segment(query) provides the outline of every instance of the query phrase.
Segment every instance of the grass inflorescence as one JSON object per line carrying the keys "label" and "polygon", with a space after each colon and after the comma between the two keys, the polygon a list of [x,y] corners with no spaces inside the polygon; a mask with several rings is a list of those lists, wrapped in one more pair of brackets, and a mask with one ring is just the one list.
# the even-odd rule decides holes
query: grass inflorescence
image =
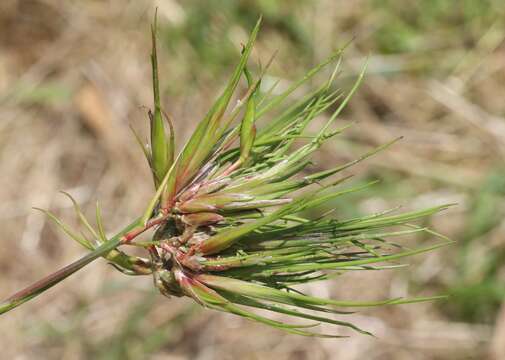
{"label": "grass inflorescence", "polygon": [[[411,212],[397,213],[393,210],[352,219],[335,219],[330,213],[316,218],[302,216],[331,201],[374,184],[345,186],[349,176],[343,175],[343,171],[393,144],[395,140],[360,156],[356,160],[320,171],[311,171],[311,157],[325,143],[343,132],[346,127],[336,129],[333,123],[362,83],[366,68],[366,64],[348,93],[334,89],[333,83],[338,74],[343,49],[338,50],[281,93],[261,92],[261,80],[269,65],[260,69],[258,77],[252,74],[248,62],[261,22],[260,18],[242,49],[240,59],[227,85],[176,157],[174,125],[161,106],[156,43],[156,21],[152,28],[152,56],[154,107],[148,114],[150,122],[150,141],[148,145],[135,133],[152,173],[155,191],[143,214],[113,237],[106,236],[100,209],[97,204],[95,226],[90,223],[70,195],[79,219],[87,234],[71,229],[51,213],[43,210],[66,234],[90,251],[86,256],[10,297],[0,305],[0,313],[4,313],[33,298],[98,258],[103,257],[124,274],[152,276],[156,287],[166,296],[188,296],[202,306],[234,314],[296,334],[310,336],[337,337],[341,335],[314,332],[311,328],[320,323],[343,326],[364,334],[370,334],[348,321],[334,318],[349,317],[349,308],[409,303],[436,299],[440,297],[397,298],[374,301],[358,301],[319,298],[294,290],[296,285],[328,280],[349,271],[391,269],[403,266],[397,260],[436,249],[449,243],[448,239],[427,228],[415,225],[415,221],[439,212],[450,205],[445,205]],[[332,63],[335,67],[327,81],[300,99],[291,100],[292,93]],[[396,238],[425,233],[441,239],[440,243],[417,249],[407,249],[397,245]],[[302,324],[289,324],[261,315],[256,310],[263,310],[309,321]],[[307,132],[309,124],[330,111],[330,116],[315,134]],[[127,245],[145,248],[146,258],[130,255],[124,250]],[[242,77],[248,88],[236,103],[231,105]],[[137,236],[153,229],[150,241],[136,241]]]}

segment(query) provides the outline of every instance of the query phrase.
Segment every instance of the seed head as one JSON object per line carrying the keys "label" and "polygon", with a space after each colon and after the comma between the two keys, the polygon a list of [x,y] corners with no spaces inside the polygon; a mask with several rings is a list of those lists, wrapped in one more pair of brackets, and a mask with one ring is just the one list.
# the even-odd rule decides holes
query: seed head
{"label": "seed head", "polygon": [[[53,214],[47,213],[68,234],[92,252],[76,265],[56,277],[59,281],[101,255],[125,274],[152,276],[156,287],[166,296],[186,296],[208,308],[231,313],[299,335],[340,337],[308,330],[319,322],[345,327],[368,334],[351,323],[330,316],[349,316],[345,309],[431,300],[439,297],[371,301],[358,301],[326,299],[303,294],[293,286],[334,278],[349,271],[391,269],[399,266],[389,262],[432,250],[449,243],[444,237],[426,228],[413,225],[413,221],[431,215],[448,207],[444,205],[419,211],[396,214],[388,211],[352,219],[336,219],[328,215],[315,218],[305,216],[323,205],[374,184],[347,187],[343,184],[351,177],[342,175],[342,171],[393,144],[396,139],[345,164],[339,164],[321,171],[311,169],[311,157],[325,143],[341,133],[347,126],[336,130],[333,123],[363,81],[366,64],[348,93],[334,90],[333,83],[338,72],[343,49],[339,49],[279,95],[261,91],[260,83],[266,67],[255,78],[247,65],[261,22],[261,18],[255,26],[227,85],[177,156],[174,157],[174,130],[171,121],[161,107],[156,49],[156,21],[152,31],[152,57],[154,108],[149,114],[151,131],[149,147],[136,135],[152,172],[155,186],[155,194],[141,217],[110,240],[105,235],[98,205],[95,231],[74,202],[79,218],[94,239],[89,240],[60,222]],[[388,240],[422,232],[445,239],[442,243],[415,250],[406,250]],[[335,68],[328,80],[315,90],[296,100],[291,100],[292,93],[333,62]],[[307,324],[288,324],[257,314],[258,309],[312,321]],[[133,257],[118,249],[122,244],[145,247],[147,258]],[[307,126],[332,109],[336,109],[314,135],[306,132]],[[4,313],[25,300],[26,291],[10,298],[0,309]],[[155,230],[150,242],[135,242],[135,237],[150,228]],[[247,87],[239,101],[230,107],[242,77]],[[163,117],[169,125],[169,135],[165,130]],[[32,292],[43,288],[34,286]]]}

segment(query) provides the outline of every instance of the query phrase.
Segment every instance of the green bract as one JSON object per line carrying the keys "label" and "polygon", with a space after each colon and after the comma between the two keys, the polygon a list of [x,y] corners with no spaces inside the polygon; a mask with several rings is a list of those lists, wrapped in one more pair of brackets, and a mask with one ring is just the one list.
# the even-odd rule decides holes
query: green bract
{"label": "green bract", "polygon": [[[85,257],[14,295],[0,305],[1,314],[34,297],[99,257],[104,257],[125,275],[151,275],[158,289],[165,295],[188,296],[203,306],[245,317],[296,334],[312,336],[332,336],[308,330],[319,323],[328,323],[367,333],[348,322],[333,317],[349,316],[342,308],[408,303],[438,298],[394,299],[364,302],[313,297],[292,289],[295,285],[325,280],[348,271],[389,269],[400,266],[388,262],[432,250],[450,243],[447,239],[426,228],[415,226],[411,222],[445,209],[448,205],[400,214],[386,212],[359,218],[339,220],[327,216],[311,219],[301,216],[324,204],[363,187],[345,187],[341,184],[350,177],[339,176],[343,170],[385,148],[395,141],[382,146],[349,163],[318,172],[310,172],[310,158],[323,144],[345,130],[333,128],[332,124],[363,80],[365,67],[348,94],[332,90],[332,83],[338,72],[342,51],[337,51],[282,93],[274,96],[260,91],[260,82],[266,66],[255,79],[248,68],[248,60],[262,20],[254,28],[228,84],[178,155],[174,158],[174,133],[172,124],[161,107],[156,49],[156,23],[153,27],[152,67],[153,71],[154,111],[150,112],[151,142],[149,147],[136,135],[152,171],[156,192],[142,215],[114,237],[106,238],[98,205],[96,213],[96,230],[73,201],[76,211],[91,239],[69,228],[50,213],[46,212],[65,232],[90,251]],[[440,244],[409,251],[388,243],[388,239],[425,232],[443,239]],[[287,100],[294,91],[332,62],[336,69],[323,85],[299,100]],[[259,315],[255,308],[312,321],[301,325],[287,324]],[[335,109],[325,124],[313,135],[305,131],[310,122],[331,109]],[[147,252],[146,258],[133,257],[118,248],[127,245],[142,246]],[[230,106],[242,77],[248,85],[241,98]],[[145,242],[134,242],[137,236],[150,228],[154,229],[152,240]],[[164,117],[169,122],[169,136],[164,128]],[[301,146],[293,147],[294,140]]]}

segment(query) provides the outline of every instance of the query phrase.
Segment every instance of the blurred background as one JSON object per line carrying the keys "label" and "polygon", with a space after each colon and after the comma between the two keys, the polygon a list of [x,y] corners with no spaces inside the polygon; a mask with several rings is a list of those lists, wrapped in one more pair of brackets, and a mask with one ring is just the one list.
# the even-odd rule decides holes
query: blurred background
{"label": "blurred background", "polygon": [[[317,161],[323,166],[353,159],[372,147],[402,135],[404,140],[353,169],[357,182],[380,178],[380,184],[330,204],[343,216],[364,214],[400,205],[407,209],[453,202],[459,205],[425,222],[458,242],[443,250],[411,259],[409,269],[347,275],[328,284],[315,284],[305,289],[313,294],[351,299],[370,299],[418,294],[451,293],[449,301],[378,308],[352,315],[354,322],[378,336],[355,335],[345,340],[301,338],[235,317],[197,308],[189,299],[166,299],[154,291],[150,277],[127,278],[100,259],[39,298],[0,318],[0,357],[7,359],[430,359],[505,359],[505,71],[505,8],[502,0],[293,0],[125,1],[1,0],[0,9],[0,298],[81,256],[85,252],[30,207],[49,208],[71,225],[77,224],[70,202],[57,192],[62,189],[72,194],[90,217],[99,198],[107,228],[112,233],[138,215],[152,192],[149,172],[127,125],[131,124],[145,135],[147,126],[146,106],[151,105],[149,28],[155,6],[159,6],[159,52],[164,106],[175,120],[180,146],[219,92],[238,57],[239,48],[261,12],[265,19],[252,59],[266,61],[275,50],[280,50],[265,82],[279,81],[282,89],[338,47],[353,39],[345,54],[338,87],[349,88],[369,55],[369,66],[365,82],[342,115],[340,123],[357,122],[352,128],[323,149]],[[431,239],[418,238],[418,244]]]}

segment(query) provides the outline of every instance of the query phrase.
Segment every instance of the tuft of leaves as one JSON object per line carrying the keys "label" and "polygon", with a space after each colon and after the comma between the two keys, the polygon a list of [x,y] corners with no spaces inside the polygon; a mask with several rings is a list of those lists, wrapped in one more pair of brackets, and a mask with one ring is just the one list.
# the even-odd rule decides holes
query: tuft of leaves
{"label": "tuft of leaves", "polygon": [[[343,49],[339,49],[279,95],[261,91],[261,80],[268,65],[255,78],[247,64],[261,23],[259,19],[241,53],[240,59],[227,85],[178,155],[174,157],[175,137],[172,122],[161,106],[156,46],[156,20],[152,28],[152,59],[154,109],[148,113],[150,121],[150,145],[135,134],[152,172],[156,191],[143,214],[111,239],[106,236],[99,205],[96,209],[96,229],[85,217],[77,204],[69,195],[85,233],[77,232],[63,223],[52,213],[44,211],[66,234],[90,251],[85,257],[12,296],[0,305],[0,313],[4,313],[41,293],[99,257],[104,257],[117,269],[127,275],[150,275],[162,295],[188,296],[201,305],[212,309],[235,314],[298,335],[328,337],[342,337],[337,334],[322,334],[311,329],[321,323],[348,328],[363,334],[369,333],[338,317],[348,316],[348,308],[411,303],[439,299],[439,296],[408,299],[397,298],[375,301],[358,301],[320,298],[300,293],[294,286],[317,281],[326,281],[350,271],[391,269],[401,267],[397,260],[434,250],[451,242],[445,237],[427,228],[412,223],[446,209],[450,204],[411,212],[397,213],[393,210],[353,219],[335,219],[327,215],[312,219],[302,216],[326,203],[373,185],[342,187],[349,178],[341,172],[392,145],[397,139],[351,161],[322,171],[311,171],[311,157],[325,143],[347,128],[334,128],[334,122],[364,79],[366,64],[349,92],[335,91],[333,83],[339,71]],[[406,249],[389,240],[425,232],[442,240],[437,244],[418,249]],[[291,100],[292,93],[333,62],[334,70],[326,82],[302,98]],[[264,310],[311,322],[304,324],[289,324],[268,318],[254,310]],[[314,135],[307,132],[308,125],[330,111],[330,117]],[[137,246],[145,249],[147,258],[128,255],[119,246]],[[237,92],[241,78],[245,79],[246,89],[233,106],[229,106]],[[135,237],[149,229],[154,229],[151,241],[136,242]],[[163,117],[168,121],[169,135],[165,130]]]}

